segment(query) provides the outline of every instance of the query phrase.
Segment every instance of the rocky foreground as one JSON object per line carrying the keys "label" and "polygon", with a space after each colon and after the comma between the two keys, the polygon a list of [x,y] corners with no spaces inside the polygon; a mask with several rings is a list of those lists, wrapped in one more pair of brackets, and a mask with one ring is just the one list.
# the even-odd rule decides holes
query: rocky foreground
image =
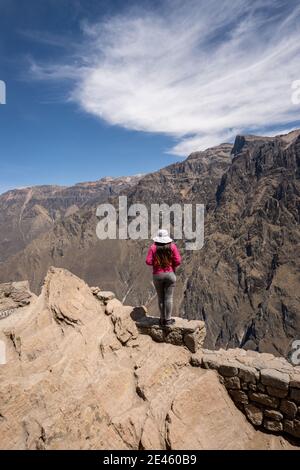
{"label": "rocky foreground", "polygon": [[[213,352],[202,349],[205,332],[204,323],[179,320],[171,331],[163,331],[155,324],[155,319],[147,317],[145,309],[125,306],[110,293],[89,287],[81,280],[64,269],[51,268],[47,273],[40,297],[31,294],[26,283],[0,284],[0,312],[6,312],[0,319],[0,340],[6,344],[7,363],[0,366],[0,449],[298,449],[297,428],[299,421],[299,396],[295,391],[299,371],[285,361],[266,355],[238,350]],[[268,395],[275,389],[283,394],[271,403],[261,403],[258,399]],[[263,432],[256,427],[267,423],[272,434]],[[288,420],[293,424],[294,437],[286,428]],[[234,394],[247,399],[247,403],[233,400]]]}

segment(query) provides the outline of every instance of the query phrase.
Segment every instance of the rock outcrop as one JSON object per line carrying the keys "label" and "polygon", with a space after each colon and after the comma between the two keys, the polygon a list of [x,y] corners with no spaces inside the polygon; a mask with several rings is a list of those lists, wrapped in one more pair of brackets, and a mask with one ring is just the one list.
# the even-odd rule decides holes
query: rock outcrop
{"label": "rock outcrop", "polygon": [[[139,333],[139,321],[145,314],[145,308],[125,306],[109,293],[89,288],[83,281],[64,269],[50,268],[39,297],[32,296],[30,304],[17,308],[22,312],[0,320],[0,341],[6,345],[7,363],[0,366],[0,449],[286,449],[297,448],[282,436],[266,434],[256,429],[236,406],[219,378],[219,372],[191,366],[192,357],[199,357],[200,349],[193,355],[186,346],[154,341],[149,335]],[[273,408],[269,413],[270,421],[277,422]],[[285,403],[285,409],[291,406]]]}
{"label": "rock outcrop", "polygon": [[35,295],[30,292],[29,285],[29,281],[23,282],[12,282],[8,283],[0,284],[0,320],[7,317],[13,313],[14,313],[20,308],[30,304],[30,302]]}

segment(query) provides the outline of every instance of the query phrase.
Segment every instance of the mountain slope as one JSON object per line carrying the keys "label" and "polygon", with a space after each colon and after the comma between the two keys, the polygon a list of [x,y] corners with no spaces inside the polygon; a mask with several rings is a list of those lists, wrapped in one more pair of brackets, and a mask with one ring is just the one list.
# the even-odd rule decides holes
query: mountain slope
{"label": "mountain slope", "polygon": [[206,244],[194,261],[193,271],[185,295],[185,311],[194,312],[190,315],[205,318],[210,338],[209,345],[239,346],[268,351],[287,356],[291,348],[291,344],[300,330],[300,297],[299,293],[300,239],[299,221],[300,217],[300,183],[299,179],[300,147],[300,132],[295,132],[286,137],[267,138],[255,137],[237,137],[233,151],[234,157],[231,166],[223,176],[216,195],[217,205],[216,209],[206,224]]}
{"label": "mountain slope", "polygon": [[89,204],[105,202],[110,197],[123,192],[139,181],[140,176],[131,176],[133,177],[113,178],[107,177],[95,182],[77,184],[71,187],[49,186],[38,186],[15,190],[8,191],[0,196],[0,263],[2,263],[10,257],[22,250],[33,240],[37,238],[41,235],[50,231],[56,222],[73,214]]}

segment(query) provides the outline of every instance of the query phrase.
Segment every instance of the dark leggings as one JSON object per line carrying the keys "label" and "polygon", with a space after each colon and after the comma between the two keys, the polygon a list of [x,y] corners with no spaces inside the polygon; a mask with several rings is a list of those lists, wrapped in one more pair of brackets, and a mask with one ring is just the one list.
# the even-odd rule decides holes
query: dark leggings
{"label": "dark leggings", "polygon": [[159,307],[161,320],[169,320],[171,319],[173,304],[173,296],[176,280],[176,276],[174,272],[167,272],[153,275],[153,282],[157,292],[158,300]]}

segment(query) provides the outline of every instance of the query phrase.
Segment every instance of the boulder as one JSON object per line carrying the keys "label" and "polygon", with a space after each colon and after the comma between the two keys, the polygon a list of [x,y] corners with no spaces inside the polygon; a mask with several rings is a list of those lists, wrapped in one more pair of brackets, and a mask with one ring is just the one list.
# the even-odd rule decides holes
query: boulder
{"label": "boulder", "polygon": [[268,386],[267,389],[267,393],[272,396],[274,397],[283,398],[287,397],[288,393],[288,390],[284,390]]}
{"label": "boulder", "polygon": [[237,377],[228,377],[224,379],[224,384],[227,389],[236,389],[236,390],[241,388],[240,381],[241,380]]}
{"label": "boulder", "polygon": [[113,292],[107,291],[99,291],[96,295],[97,298],[105,304],[109,301],[115,298],[115,294]]}
{"label": "boulder", "polygon": [[235,376],[238,375],[238,364],[233,362],[231,363],[226,363],[222,364],[219,368],[219,372],[222,376],[227,377]]}
{"label": "boulder", "polygon": [[249,405],[245,405],[244,409],[247,417],[251,423],[255,426],[261,426],[263,421],[263,413],[261,409],[256,406],[252,404],[247,404]]}
{"label": "boulder", "polygon": [[291,401],[287,400],[282,400],[281,403],[280,407],[280,411],[286,416],[292,419],[296,417],[297,411],[297,407],[295,403]]}
{"label": "boulder", "polygon": [[279,372],[278,370],[272,369],[262,369],[261,372],[261,380],[262,384],[282,390],[287,390],[289,386],[289,375],[285,373]]}
{"label": "boulder", "polygon": [[281,421],[283,418],[283,414],[276,410],[270,410],[266,409],[264,412],[265,417],[275,421]]}
{"label": "boulder", "polygon": [[259,374],[257,370],[253,367],[248,366],[241,364],[239,364],[239,370],[238,374],[241,380],[247,383],[250,383],[255,384],[259,377]]}
{"label": "boulder", "polygon": [[281,432],[283,429],[283,425],[281,422],[273,420],[267,419],[265,419],[263,423],[264,428],[271,432]]}
{"label": "boulder", "polygon": [[247,394],[243,391],[239,390],[229,390],[229,393],[233,400],[235,402],[239,404],[248,404],[249,402]]}
{"label": "boulder", "polygon": [[296,388],[291,388],[290,392],[290,396],[296,403],[300,403],[300,389]]}
{"label": "boulder", "polygon": [[295,421],[289,420],[284,420],[284,431],[289,434],[293,436],[293,437],[300,438],[300,420],[293,420]]}
{"label": "boulder", "polygon": [[101,291],[100,287],[92,287],[90,288],[92,293],[95,295],[96,295]]}
{"label": "boulder", "polygon": [[250,392],[249,395],[250,400],[260,404],[263,405],[271,407],[277,408],[279,404],[279,399],[275,397],[271,397],[265,394],[256,392]]}
{"label": "boulder", "polygon": [[107,315],[111,315],[115,309],[122,306],[122,304],[118,299],[114,298],[112,299],[107,301],[105,308],[105,312]]}

